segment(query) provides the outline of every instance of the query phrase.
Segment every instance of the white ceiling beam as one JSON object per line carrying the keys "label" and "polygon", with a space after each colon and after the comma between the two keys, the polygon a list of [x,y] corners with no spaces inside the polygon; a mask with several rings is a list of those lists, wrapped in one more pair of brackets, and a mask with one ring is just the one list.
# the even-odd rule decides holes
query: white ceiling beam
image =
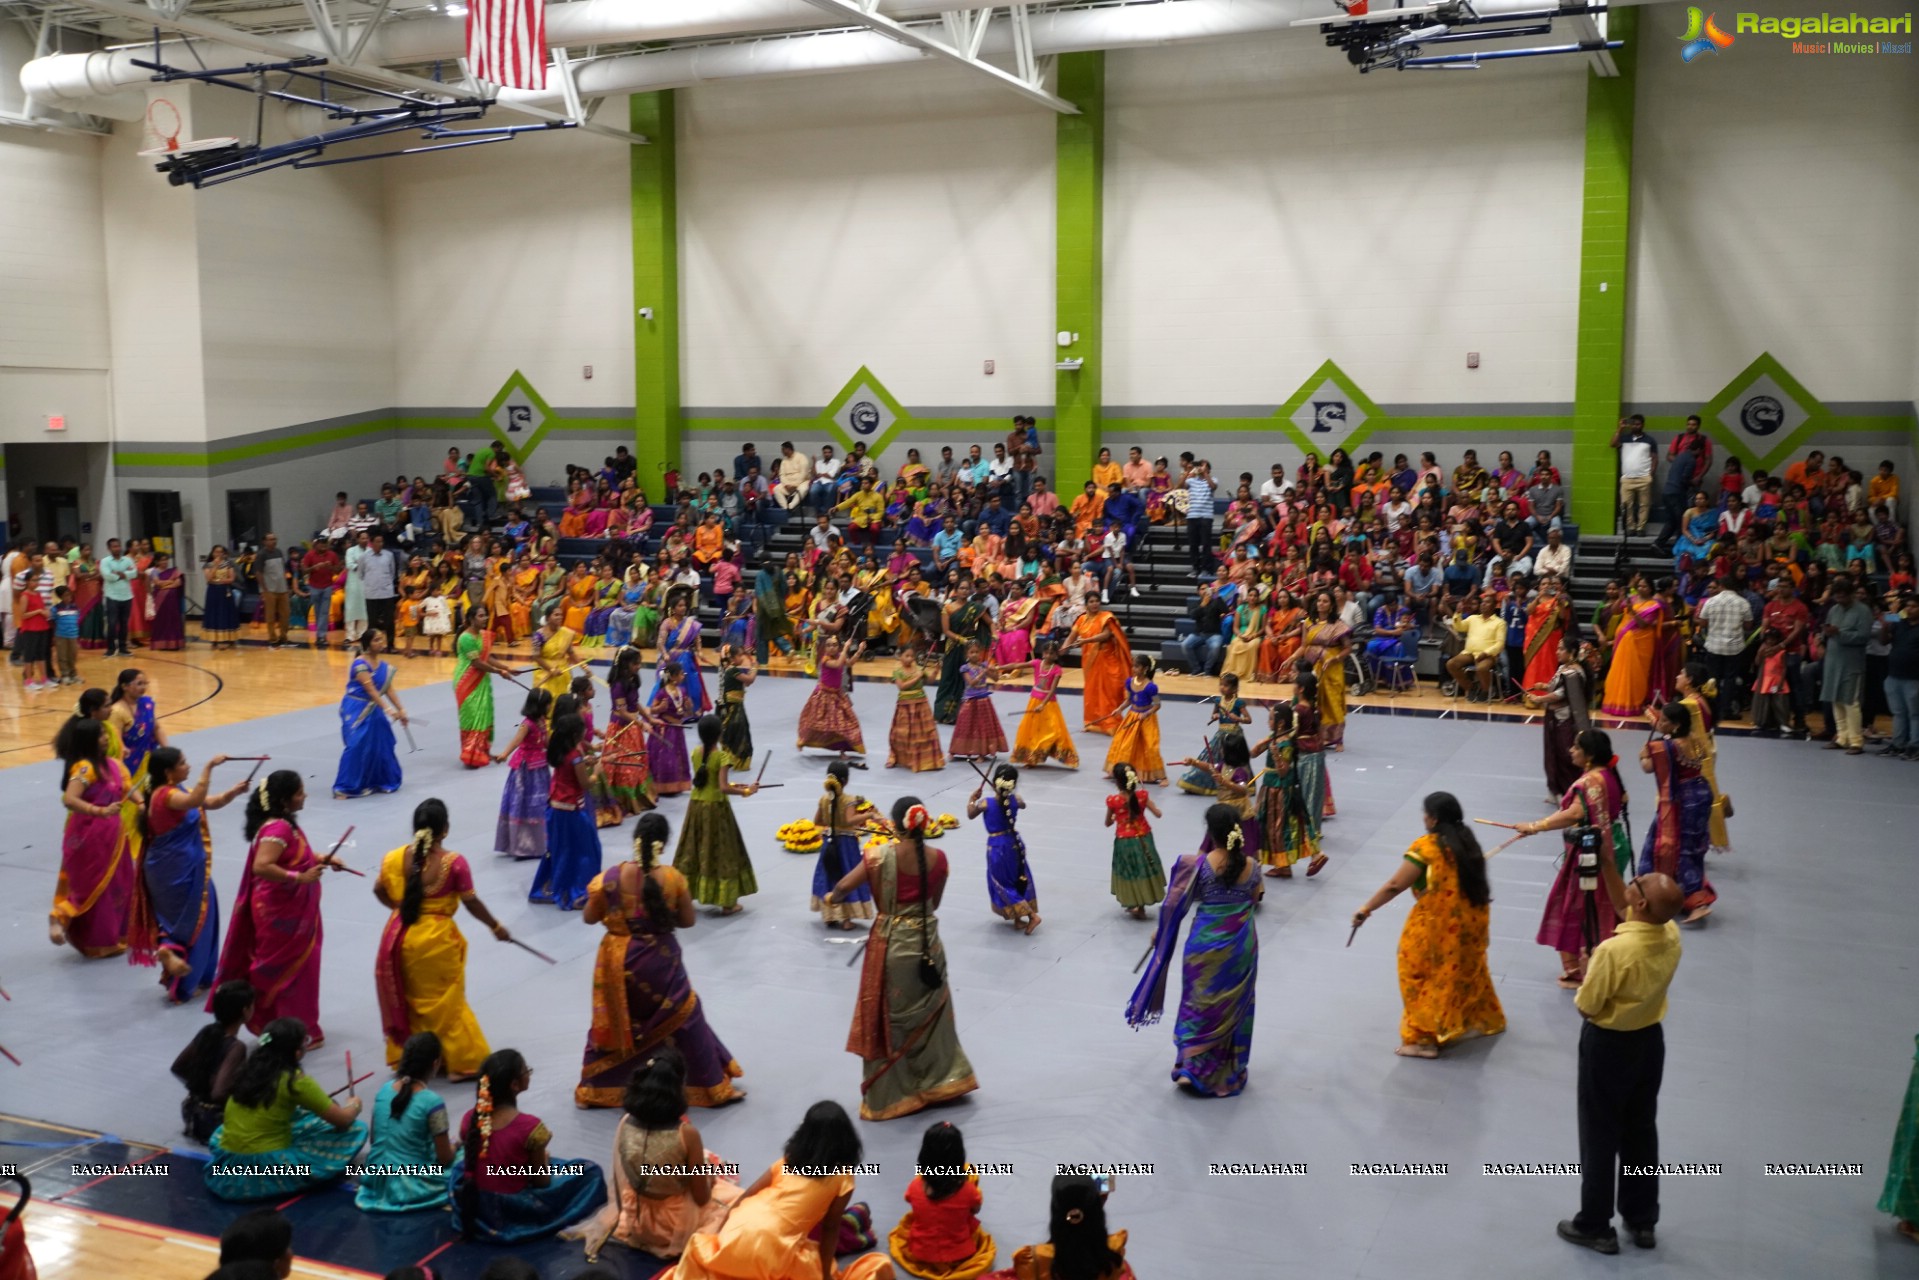
{"label": "white ceiling beam", "polygon": [[[1025,5],[1010,5],[1014,26],[1016,55],[1022,74],[1010,73],[930,34],[927,29],[906,26],[878,12],[860,0],[806,0],[816,9],[989,77],[1000,86],[1060,114],[1079,114],[1078,107],[1046,90],[1038,78],[1029,38],[1023,40],[1020,33],[1025,29]],[[982,37],[988,13],[983,12],[974,17]],[[91,5],[97,0],[80,0]]]}
{"label": "white ceiling beam", "polygon": [[[271,36],[261,35],[198,16],[182,13],[169,16],[131,0],[75,0],[79,5],[90,10],[259,53],[278,60],[291,61],[312,57],[312,51]],[[345,79],[406,93],[446,97],[460,96],[459,88],[371,65],[359,66],[340,65],[329,68]],[[630,143],[646,144],[649,140],[642,135],[598,123],[583,123],[579,128]],[[502,103],[499,107],[538,119],[566,121],[566,114],[528,105]]]}

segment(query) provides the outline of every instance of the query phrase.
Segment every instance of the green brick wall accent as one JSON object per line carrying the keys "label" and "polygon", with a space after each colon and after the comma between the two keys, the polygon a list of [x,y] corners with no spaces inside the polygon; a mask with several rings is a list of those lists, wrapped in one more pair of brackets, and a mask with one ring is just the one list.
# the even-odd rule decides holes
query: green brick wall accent
{"label": "green brick wall accent", "polygon": [[1064,349],[1048,339],[1055,360],[1078,358],[1085,362],[1078,371],[1057,371],[1053,473],[1060,490],[1076,492],[1090,472],[1101,440],[1103,263],[1103,180],[1105,65],[1102,51],[1061,55],[1058,61],[1058,95],[1078,106],[1081,114],[1058,116],[1056,130],[1056,329],[1079,334],[1078,342]]}
{"label": "green brick wall accent", "polygon": [[[635,383],[635,451],[641,477],[655,476],[680,464],[683,421],[681,412],[675,106],[672,90],[632,95],[629,102],[630,129],[650,138],[650,144],[629,147],[631,190]],[[650,306],[654,318],[641,319],[638,310]]]}
{"label": "green brick wall accent", "polygon": [[1633,138],[1634,131],[1638,10],[1616,7],[1608,13],[1609,36],[1626,42],[1612,54],[1620,75],[1610,78],[1588,72],[1581,249],[1570,504],[1572,517],[1588,532],[1612,533],[1615,504],[1616,461],[1609,446],[1622,401]]}

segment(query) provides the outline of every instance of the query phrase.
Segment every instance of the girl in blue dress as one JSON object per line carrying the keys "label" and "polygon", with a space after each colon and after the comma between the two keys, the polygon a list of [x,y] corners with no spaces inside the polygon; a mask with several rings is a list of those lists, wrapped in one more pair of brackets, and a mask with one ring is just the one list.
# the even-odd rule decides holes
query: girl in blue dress
{"label": "girl in blue dress", "polygon": [[454,1155],[445,1102],[428,1084],[443,1067],[441,1044],[434,1032],[416,1032],[406,1040],[393,1078],[382,1086],[368,1114],[371,1124],[371,1143],[365,1159],[365,1172],[357,1176],[356,1207],[366,1212],[394,1213],[445,1208],[450,1200],[444,1172],[429,1173],[425,1170],[445,1170],[452,1164]]}
{"label": "girl in blue dress", "polygon": [[969,798],[967,812],[969,819],[984,815],[988,839],[986,863],[989,894],[992,910],[1030,935],[1042,921],[1037,909],[1037,894],[1024,844],[1016,828],[1017,814],[1025,805],[1016,792],[1019,778],[1018,770],[1010,764],[999,764],[990,775],[991,796],[984,796],[990,782],[982,781]]}
{"label": "girl in blue dress", "polygon": [[333,789],[335,798],[353,798],[377,792],[390,793],[398,790],[403,779],[394,734],[387,721],[387,711],[404,726],[408,718],[394,691],[394,672],[388,663],[378,660],[385,639],[378,629],[367,629],[359,638],[359,652],[353,657],[340,710],[343,751]]}
{"label": "girl in blue dress", "polygon": [[871,919],[875,913],[872,890],[863,884],[834,899],[829,896],[834,887],[862,861],[859,811],[865,803],[862,797],[845,793],[850,773],[848,761],[836,760],[828,764],[823,795],[817,807],[814,821],[824,832],[812,881],[811,909],[819,913],[828,928],[851,930],[853,919]]}

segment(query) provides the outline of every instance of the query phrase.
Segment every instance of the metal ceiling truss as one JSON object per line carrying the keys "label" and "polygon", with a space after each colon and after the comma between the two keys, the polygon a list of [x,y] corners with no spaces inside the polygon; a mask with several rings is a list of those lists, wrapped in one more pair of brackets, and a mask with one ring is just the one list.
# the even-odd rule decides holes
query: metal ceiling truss
{"label": "metal ceiling truss", "polygon": [[[1076,106],[1045,89],[1045,78],[1051,59],[1037,59],[1034,54],[1028,13],[1030,6],[1024,3],[945,12],[940,24],[905,25],[877,11],[878,0],[806,0],[821,11],[986,76],[1004,88],[1061,114],[1080,114]],[[1016,68],[1010,72],[984,60],[980,54],[989,24],[998,8],[1004,8],[1012,32]],[[942,28],[948,37],[944,41],[933,33]]]}
{"label": "metal ceiling truss", "polygon": [[[26,93],[19,113],[0,112],[0,123],[53,131],[109,135],[112,131],[111,122],[89,114],[72,113],[67,120],[40,115],[39,105],[31,93]],[[50,55],[58,30],[52,14],[41,10],[36,21],[30,15],[22,14],[15,19],[34,37],[34,60]]]}
{"label": "metal ceiling truss", "polygon": [[[155,0],[159,3],[177,4],[180,11],[169,15],[132,0],[77,0],[78,4],[91,11],[262,54],[280,63],[307,65],[312,52],[291,43],[186,12],[187,0]],[[492,105],[493,92],[467,75],[465,85],[452,85],[394,71],[374,64],[341,62],[335,69],[340,79],[372,89],[444,99],[480,100]],[[516,103],[510,110],[541,120],[573,126],[630,143],[646,144],[646,136],[583,118]],[[357,58],[364,48],[371,26],[348,43],[340,31],[326,38],[330,49],[343,44],[345,53]],[[325,0],[306,0],[310,7]]]}

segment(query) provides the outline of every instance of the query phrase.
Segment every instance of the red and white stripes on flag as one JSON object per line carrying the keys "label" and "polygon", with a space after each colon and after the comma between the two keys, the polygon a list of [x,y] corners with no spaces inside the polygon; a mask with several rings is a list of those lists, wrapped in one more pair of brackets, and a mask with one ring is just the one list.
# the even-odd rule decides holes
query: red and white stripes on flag
{"label": "red and white stripes on flag", "polygon": [[467,54],[472,74],[479,79],[506,87],[537,90],[544,88],[547,50],[544,38],[544,0],[467,0]]}

